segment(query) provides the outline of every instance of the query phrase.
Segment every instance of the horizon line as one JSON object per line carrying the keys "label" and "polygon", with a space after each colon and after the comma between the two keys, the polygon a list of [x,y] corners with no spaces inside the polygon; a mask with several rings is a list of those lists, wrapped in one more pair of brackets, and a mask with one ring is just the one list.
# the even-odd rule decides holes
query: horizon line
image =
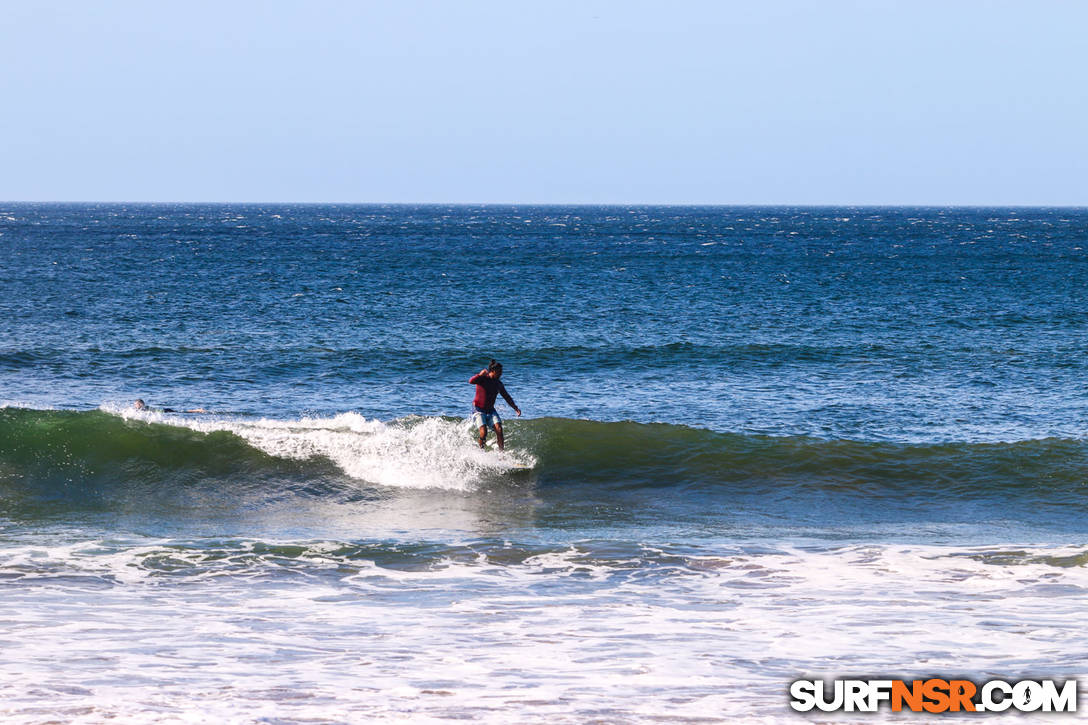
{"label": "horizon line", "polygon": [[769,202],[746,203],[740,202],[529,202],[494,201],[479,202],[449,201],[249,201],[138,200],[137,200],[0,200],[0,204],[40,204],[44,205],[83,204],[132,205],[275,205],[344,206],[463,207],[699,207],[726,208],[942,208],[974,208],[979,209],[1002,208],[1027,209],[1088,209],[1088,204],[965,203],[860,203],[838,202],[809,203]]}

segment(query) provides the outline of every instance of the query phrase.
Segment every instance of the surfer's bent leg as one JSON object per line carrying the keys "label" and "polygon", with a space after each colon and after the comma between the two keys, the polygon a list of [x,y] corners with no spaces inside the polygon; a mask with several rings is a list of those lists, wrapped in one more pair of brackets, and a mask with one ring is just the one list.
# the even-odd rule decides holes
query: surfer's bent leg
{"label": "surfer's bent leg", "polygon": [[486,426],[481,425],[479,428],[479,433],[478,444],[481,449],[485,447],[486,436],[487,434],[487,430]]}
{"label": "surfer's bent leg", "polygon": [[497,446],[500,451],[504,449],[504,437],[501,423],[496,421],[494,425],[494,429],[496,433],[497,441]]}

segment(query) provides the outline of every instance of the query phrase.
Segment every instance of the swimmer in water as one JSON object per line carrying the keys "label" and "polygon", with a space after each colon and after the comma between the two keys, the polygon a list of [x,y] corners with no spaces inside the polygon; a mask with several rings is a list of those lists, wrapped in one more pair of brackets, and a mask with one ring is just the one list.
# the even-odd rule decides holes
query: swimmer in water
{"label": "swimmer in water", "polygon": [[[177,410],[170,408],[153,408],[147,405],[143,399],[136,399],[131,406],[136,410],[141,411],[167,413],[179,412]],[[190,413],[196,413],[205,414],[211,412],[203,408],[196,408],[187,410],[181,412]]]}

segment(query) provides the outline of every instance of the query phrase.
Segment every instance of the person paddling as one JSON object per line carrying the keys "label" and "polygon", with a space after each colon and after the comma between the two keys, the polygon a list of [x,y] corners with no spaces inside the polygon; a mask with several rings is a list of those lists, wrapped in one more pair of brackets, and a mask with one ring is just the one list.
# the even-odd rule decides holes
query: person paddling
{"label": "person paddling", "polygon": [[471,378],[468,383],[477,385],[473,403],[475,411],[473,421],[479,431],[478,445],[484,449],[488,426],[495,430],[499,451],[504,449],[504,437],[501,418],[495,408],[496,399],[499,393],[520,418],[522,411],[518,408],[500,380],[503,366],[492,358],[487,368]]}
{"label": "person paddling", "polygon": [[[138,411],[154,412],[161,413],[174,413],[180,411],[170,408],[153,408],[147,405],[143,399],[137,399],[132,403],[132,408]],[[211,412],[203,408],[194,408],[182,412],[191,413],[199,413],[203,414]]]}

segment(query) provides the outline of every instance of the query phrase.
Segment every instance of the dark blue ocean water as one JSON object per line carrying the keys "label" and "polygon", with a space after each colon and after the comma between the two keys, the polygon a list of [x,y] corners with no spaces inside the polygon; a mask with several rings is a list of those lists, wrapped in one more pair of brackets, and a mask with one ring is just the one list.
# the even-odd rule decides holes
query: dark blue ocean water
{"label": "dark blue ocean water", "polygon": [[1084,291],[1088,273],[1086,210],[1000,209],[819,208],[8,205],[0,210],[0,311],[9,322],[0,349],[0,388],[8,400],[83,408],[138,396],[163,405],[273,415],[354,410],[366,416],[462,415],[471,397],[463,382],[492,356],[506,362],[506,381],[529,415],[609,420],[661,421],[727,432],[893,441],[998,441],[1078,436],[1088,425]]}
{"label": "dark blue ocean water", "polygon": [[[0,204],[0,574],[10,655],[0,678],[12,717],[167,718],[197,700],[222,719],[420,717],[569,722],[679,717],[791,719],[782,691],[799,673],[1084,673],[1073,652],[1087,644],[1077,625],[1088,585],[1084,488],[1088,478],[1088,311],[1088,209]],[[526,416],[502,407],[511,444],[505,453],[476,451],[466,422],[474,389],[466,381],[493,357],[505,363],[504,381]],[[72,667],[59,671],[46,657],[74,651]],[[159,411],[135,412],[136,397]],[[136,679],[134,698],[117,694]]]}

